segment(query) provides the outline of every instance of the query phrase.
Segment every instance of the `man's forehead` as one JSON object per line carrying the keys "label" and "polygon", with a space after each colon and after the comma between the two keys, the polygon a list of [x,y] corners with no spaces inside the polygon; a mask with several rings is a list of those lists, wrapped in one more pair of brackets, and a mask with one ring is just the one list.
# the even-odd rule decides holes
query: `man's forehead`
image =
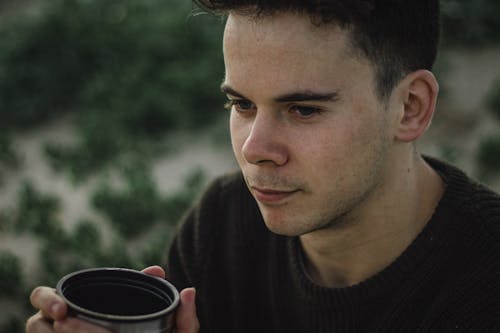
{"label": "man's forehead", "polygon": [[314,36],[314,39],[326,42],[333,39],[337,39],[342,35],[347,35],[348,31],[333,23],[318,25],[314,24],[308,14],[304,13],[289,12],[288,11],[259,16],[248,14],[244,14],[237,12],[230,12],[226,20],[225,37],[239,36],[242,35],[250,36],[257,40],[273,39],[285,41],[294,39],[299,36]]}
{"label": "man's forehead", "polygon": [[229,67],[248,65],[261,67],[263,59],[269,64],[273,63],[278,67],[282,67],[283,63],[288,63],[288,70],[312,70],[322,62],[334,63],[346,58],[353,59],[352,45],[349,32],[337,26],[314,26],[308,16],[291,13],[283,13],[270,16],[266,16],[258,18],[233,14],[228,17],[223,44],[226,71]]}

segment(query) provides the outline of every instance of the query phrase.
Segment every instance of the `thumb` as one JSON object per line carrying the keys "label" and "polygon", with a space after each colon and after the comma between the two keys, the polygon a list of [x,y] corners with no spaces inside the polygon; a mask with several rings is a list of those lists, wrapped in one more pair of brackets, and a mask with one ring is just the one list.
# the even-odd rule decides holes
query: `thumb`
{"label": "thumb", "polygon": [[194,333],[199,332],[200,326],[196,313],[196,307],[195,302],[196,290],[193,288],[186,288],[180,292],[180,305],[177,311],[176,320],[176,333]]}

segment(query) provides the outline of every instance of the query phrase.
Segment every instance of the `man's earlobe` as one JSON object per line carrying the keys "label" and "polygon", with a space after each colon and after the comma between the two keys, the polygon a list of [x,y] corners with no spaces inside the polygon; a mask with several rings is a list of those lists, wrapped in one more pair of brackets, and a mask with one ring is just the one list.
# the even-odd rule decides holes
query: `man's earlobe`
{"label": "man's earlobe", "polygon": [[398,129],[396,134],[396,138],[401,141],[407,142],[411,142],[419,138],[426,130],[430,124],[435,110],[439,87],[435,77],[429,70],[419,70],[409,74],[401,83],[404,95],[404,112],[401,118]]}

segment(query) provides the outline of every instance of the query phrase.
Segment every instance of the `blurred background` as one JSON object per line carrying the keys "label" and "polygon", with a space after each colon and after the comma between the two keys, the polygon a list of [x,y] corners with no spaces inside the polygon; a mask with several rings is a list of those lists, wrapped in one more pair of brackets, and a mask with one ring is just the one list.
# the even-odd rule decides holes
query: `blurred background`
{"label": "blurred background", "polygon": [[[230,148],[224,99],[218,90],[224,72],[220,47],[223,20],[203,13],[186,0],[0,0],[0,333],[23,332],[25,319],[33,312],[28,300],[32,288],[37,285],[54,285],[61,276],[77,269],[96,266],[119,266],[139,269],[148,265],[161,263],[177,222],[204,186],[217,175],[236,167]],[[496,0],[442,0],[442,39],[436,73],[441,85],[441,95],[433,124],[419,146],[425,153],[442,158],[463,168],[472,177],[500,192],[500,19],[500,3]]]}

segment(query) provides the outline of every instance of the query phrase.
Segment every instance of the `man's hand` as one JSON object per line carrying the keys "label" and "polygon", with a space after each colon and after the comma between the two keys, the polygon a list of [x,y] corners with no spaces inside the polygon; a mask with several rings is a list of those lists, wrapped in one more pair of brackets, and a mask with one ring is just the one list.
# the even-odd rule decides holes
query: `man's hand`
{"label": "man's hand", "polygon": [[66,317],[67,311],[67,307],[62,298],[58,296],[53,288],[43,287],[38,287],[33,290],[30,298],[32,306],[40,310],[37,314],[28,319],[26,326],[26,333],[51,333],[55,332],[60,333],[71,333],[69,332],[80,333],[110,333],[109,331],[102,328],[74,318]]}
{"label": "man's hand", "polygon": [[[26,333],[111,333],[103,328],[72,317],[67,317],[67,307],[62,298],[58,296],[53,288],[45,287],[38,287],[33,290],[30,298],[31,304],[40,311],[28,319],[26,326]],[[199,331],[199,322],[196,315],[195,300],[195,288],[187,288],[180,292],[181,301],[176,316],[176,333],[195,333]],[[160,266],[153,266],[142,270],[147,274],[165,278],[165,272]]]}
{"label": "man's hand", "polygon": [[[176,333],[195,333],[199,331],[199,323],[198,319],[196,315],[195,296],[195,288],[186,288],[180,292],[180,305],[177,311],[176,320]],[[159,277],[164,278],[166,276],[164,271],[161,267],[157,266],[152,266],[143,270],[145,273]]]}

